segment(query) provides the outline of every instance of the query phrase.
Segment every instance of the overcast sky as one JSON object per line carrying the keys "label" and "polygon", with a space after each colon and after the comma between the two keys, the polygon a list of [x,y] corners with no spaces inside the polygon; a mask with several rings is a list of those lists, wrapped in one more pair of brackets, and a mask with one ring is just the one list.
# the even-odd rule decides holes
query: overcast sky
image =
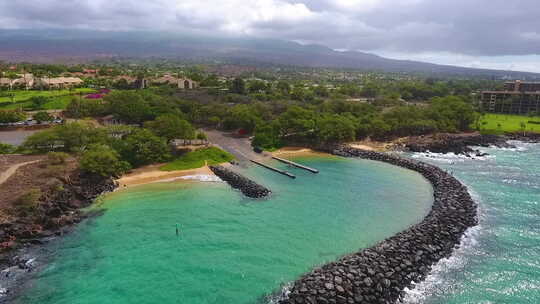
{"label": "overcast sky", "polygon": [[408,59],[455,65],[540,72],[540,0],[206,0],[147,0],[143,1],[119,0],[0,0],[0,28],[85,28],[107,30],[145,29],[175,31],[194,31],[218,34],[279,38],[301,42],[322,44],[338,50],[353,50],[366,51],[393,58]]}

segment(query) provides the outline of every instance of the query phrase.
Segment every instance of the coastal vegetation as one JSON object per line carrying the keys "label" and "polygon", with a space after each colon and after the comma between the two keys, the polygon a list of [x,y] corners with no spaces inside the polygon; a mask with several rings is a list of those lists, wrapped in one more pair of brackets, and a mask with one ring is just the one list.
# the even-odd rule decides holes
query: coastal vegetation
{"label": "coastal vegetation", "polygon": [[216,165],[234,160],[234,156],[231,154],[216,147],[208,147],[210,148],[205,148],[186,153],[170,163],[165,165],[160,168],[163,171],[170,171],[183,170],[194,169],[202,167],[205,165]]}

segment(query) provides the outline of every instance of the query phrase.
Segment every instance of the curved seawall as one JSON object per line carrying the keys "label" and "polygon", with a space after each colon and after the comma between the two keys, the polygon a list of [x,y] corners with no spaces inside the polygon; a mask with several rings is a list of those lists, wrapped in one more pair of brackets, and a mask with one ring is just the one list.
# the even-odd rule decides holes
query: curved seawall
{"label": "curved seawall", "polygon": [[359,157],[388,163],[418,172],[431,182],[434,192],[434,201],[430,213],[418,224],[365,250],[343,257],[339,260],[322,266],[303,276],[295,282],[285,298],[279,302],[284,304],[311,303],[395,303],[403,294],[403,290],[414,282],[423,280],[433,265],[443,258],[450,256],[468,228],[477,225],[477,206],[471,198],[466,187],[449,174],[435,166],[397,156],[345,147],[341,147],[333,151],[334,154],[347,157]]}

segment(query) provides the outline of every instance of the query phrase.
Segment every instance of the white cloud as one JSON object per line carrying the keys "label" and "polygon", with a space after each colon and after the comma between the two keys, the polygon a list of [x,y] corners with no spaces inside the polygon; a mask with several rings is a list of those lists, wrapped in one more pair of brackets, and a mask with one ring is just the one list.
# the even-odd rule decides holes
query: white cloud
{"label": "white cloud", "polygon": [[276,0],[258,0],[250,1],[234,0],[224,1],[218,0],[200,1],[178,0],[176,3],[176,14],[180,23],[186,22],[194,26],[200,26],[202,29],[209,25],[216,25],[218,30],[230,33],[244,33],[249,34],[254,31],[254,26],[259,23],[284,22],[288,22],[292,23],[304,21],[316,15],[304,3],[292,3]]}
{"label": "white cloud", "polygon": [[[500,59],[504,55],[529,55],[540,54],[540,35],[536,29],[540,28],[540,7],[535,0],[508,1],[504,0],[454,0],[450,1],[432,0],[152,0],[134,2],[130,0],[0,0],[0,28],[81,28],[107,30],[125,30],[136,29],[177,31],[183,33],[191,31],[201,33],[220,35],[239,35],[269,38],[275,38],[322,44],[335,49],[360,49],[374,52],[379,51],[399,53],[406,55],[433,53],[446,53],[467,55],[472,57],[493,56]],[[463,64],[476,64],[471,61]]]}

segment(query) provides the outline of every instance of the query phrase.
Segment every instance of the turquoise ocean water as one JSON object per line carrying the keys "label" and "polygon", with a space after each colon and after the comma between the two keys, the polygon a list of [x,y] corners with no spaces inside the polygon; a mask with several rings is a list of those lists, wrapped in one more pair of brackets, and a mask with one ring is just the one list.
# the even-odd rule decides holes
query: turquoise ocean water
{"label": "turquoise ocean water", "polygon": [[[372,161],[337,158],[308,157],[297,160],[321,170],[319,175],[275,164],[297,174],[298,178],[293,180],[257,167],[251,167],[247,174],[272,189],[274,193],[270,199],[257,201],[247,199],[223,183],[209,183],[189,182],[153,184],[107,195],[100,207],[106,209],[105,214],[82,224],[72,234],[50,246],[54,254],[50,263],[33,281],[28,291],[18,302],[27,304],[160,303],[204,304],[208,303],[235,304],[269,302],[264,297],[316,266],[335,259],[340,256],[369,246],[420,221],[429,211],[432,201],[432,189],[428,182],[415,172]],[[179,224],[180,236],[176,236],[174,227]]]}
{"label": "turquoise ocean water", "polygon": [[540,303],[540,144],[515,143],[518,149],[480,149],[490,154],[490,156],[476,160],[446,155],[437,155],[417,154],[412,157],[435,164],[450,171],[471,189],[472,194],[479,203],[480,225],[468,232],[468,236],[463,242],[463,247],[452,257],[439,263],[431,276],[408,294],[405,303],[443,304],[492,304],[526,304]]}

